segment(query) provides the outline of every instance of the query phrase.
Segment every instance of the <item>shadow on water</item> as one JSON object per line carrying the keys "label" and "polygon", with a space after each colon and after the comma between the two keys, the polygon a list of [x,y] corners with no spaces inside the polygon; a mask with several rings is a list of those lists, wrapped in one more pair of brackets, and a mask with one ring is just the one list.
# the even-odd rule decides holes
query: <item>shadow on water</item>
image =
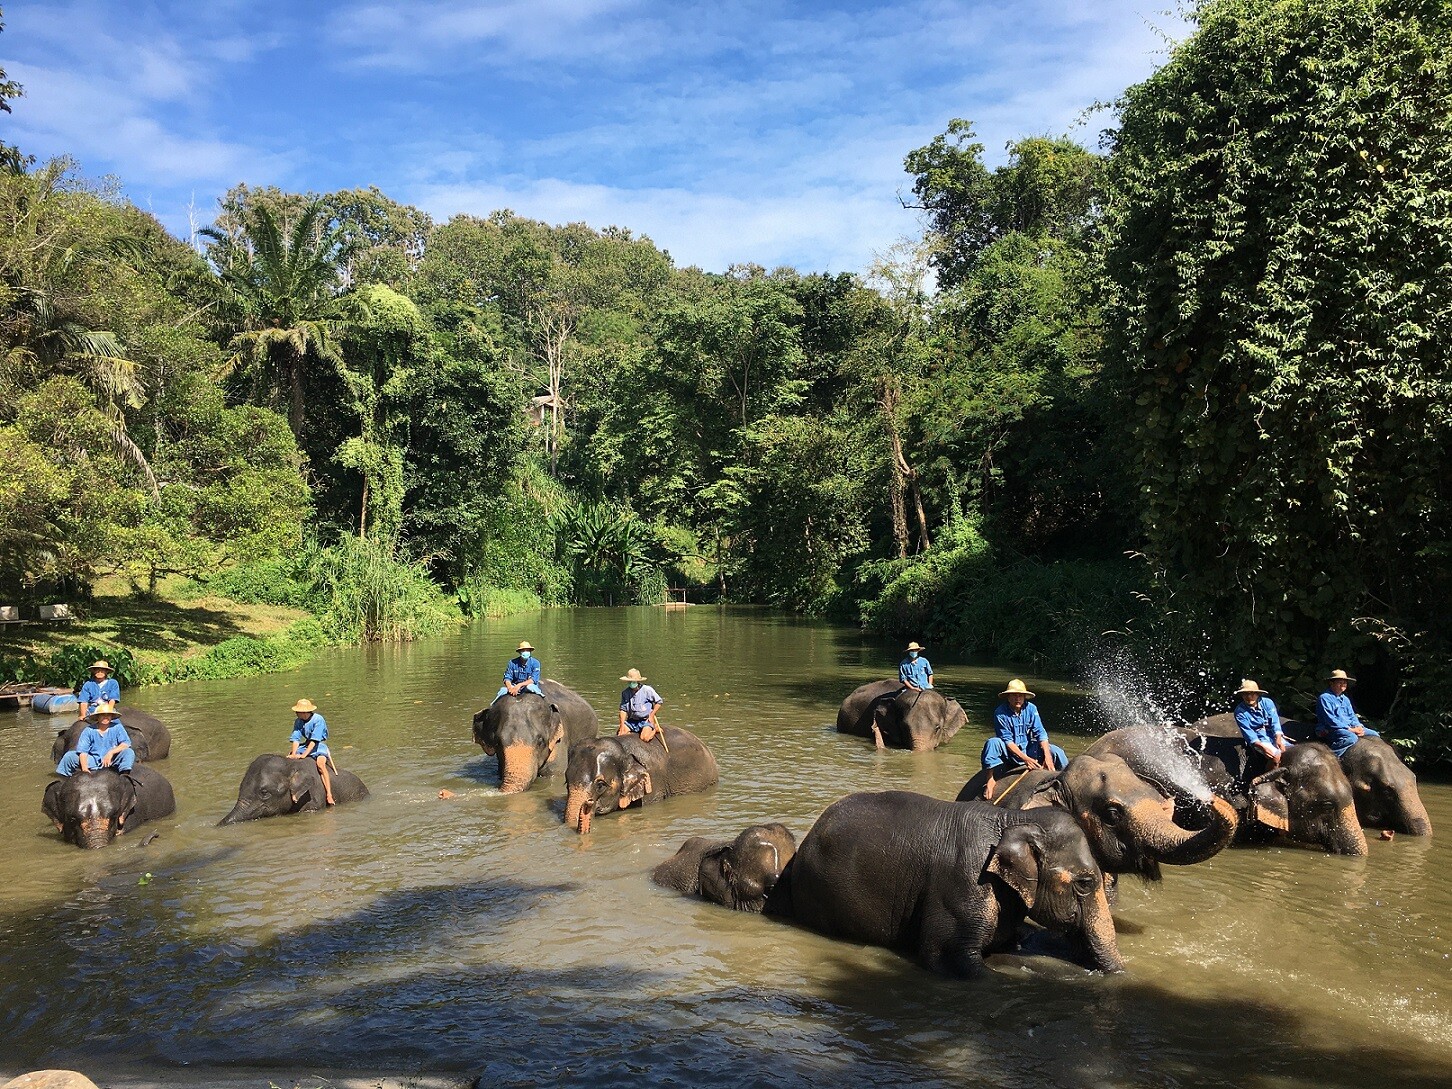
{"label": "shadow on water", "polygon": [[[1094,1087],[1101,1086],[1446,1086],[1445,1068],[1415,1054],[1348,1041],[1344,1048],[1313,1042],[1300,1019],[1251,996],[1190,997],[1126,977],[1104,978],[1043,958],[995,957],[996,972],[979,982],[950,981],[877,951],[828,943],[828,955],[813,960],[801,992],[733,983],[714,990],[655,967],[650,945],[631,945],[602,963],[538,968],[526,948],[511,945],[512,963],[466,964],[449,947],[462,928],[499,932],[540,911],[588,911],[589,898],[578,885],[487,881],[399,890],[328,923],[308,922],[268,940],[207,941],[158,923],[117,874],[115,893],[93,887],[48,910],[2,917],[3,951],[32,977],[67,980],[65,989],[7,998],[0,1019],[9,1064],[94,1066],[108,1057],[168,1066],[193,1062],[242,1066],[307,1060],[339,1070],[382,1067],[479,1075],[481,1085],[584,1084],[638,1088],[641,1082],[701,1086],[877,1084]],[[719,914],[700,933],[708,942],[715,923],[763,928],[763,948],[781,922]],[[171,881],[226,859],[226,851],[188,860],[164,875]],[[141,940],[154,950],[146,971],[131,971],[123,950]]]}

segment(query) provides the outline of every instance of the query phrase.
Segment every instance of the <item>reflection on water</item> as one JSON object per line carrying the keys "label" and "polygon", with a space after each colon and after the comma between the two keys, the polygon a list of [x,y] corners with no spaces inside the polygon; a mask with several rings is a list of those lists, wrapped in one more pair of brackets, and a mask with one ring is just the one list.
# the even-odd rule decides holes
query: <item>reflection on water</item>
{"label": "reflection on water", "polygon": [[[1118,912],[1129,975],[1107,980],[1042,957],[997,957],[994,977],[968,985],[934,978],[888,952],[829,941],[795,928],[680,898],[650,885],[647,871],[691,834],[732,834],[746,824],[778,818],[800,835],[827,804],[851,790],[901,788],[952,798],[973,770],[1005,670],[961,666],[934,654],[938,682],[963,701],[971,723],[940,753],[883,752],[832,731],[837,703],[853,687],[896,666],[896,648],[847,630],[759,611],[563,610],[479,626],[460,636],[411,646],[333,652],[298,674],[138,691],[133,699],[171,724],[174,756],[159,766],[176,787],[178,814],[105,851],[84,853],[61,843],[39,812],[52,724],[24,713],[0,719],[0,869],[8,881],[0,901],[0,1069],[105,1061],[266,1063],[309,1055],[322,1065],[482,1071],[491,1085],[550,1082],[815,1085],[846,1080],[935,1085],[1444,1085],[1452,1041],[1452,902],[1448,839],[1372,841],[1370,858],[1351,861],[1288,848],[1236,851],[1168,874],[1162,886],[1125,885]],[[718,754],[722,784],[713,792],[600,819],[583,839],[563,828],[556,784],[502,797],[493,766],[470,741],[469,721],[522,635],[536,643],[547,674],[574,686],[612,723],[620,673],[635,664],[665,696],[664,720],[696,730]],[[216,829],[252,756],[281,747],[290,728],[289,704],[305,694],[328,716],[336,759],[370,784],[370,801],[331,812]],[[1029,677],[1050,729],[1072,754],[1086,744],[1095,712],[1077,690]],[[1452,789],[1423,790],[1434,823],[1452,831]]]}

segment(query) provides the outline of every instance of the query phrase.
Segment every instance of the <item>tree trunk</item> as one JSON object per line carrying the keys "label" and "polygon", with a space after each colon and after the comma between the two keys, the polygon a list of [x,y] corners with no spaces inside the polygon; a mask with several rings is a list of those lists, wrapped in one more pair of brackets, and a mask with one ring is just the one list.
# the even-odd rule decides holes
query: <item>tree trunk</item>
{"label": "tree trunk", "polygon": [[891,448],[891,457],[889,491],[894,536],[899,560],[907,557],[909,544],[905,495],[908,479],[908,471],[900,435],[896,423],[895,414],[899,401],[899,394],[895,378],[887,377],[881,381],[879,403]]}
{"label": "tree trunk", "polygon": [[360,519],[358,533],[359,539],[367,539],[367,525],[369,498],[370,489],[368,476],[366,471],[364,475],[360,513]]}
{"label": "tree trunk", "polygon": [[304,393],[302,381],[302,358],[293,352],[293,358],[288,367],[289,381],[289,424],[300,446],[305,422],[305,412]]}

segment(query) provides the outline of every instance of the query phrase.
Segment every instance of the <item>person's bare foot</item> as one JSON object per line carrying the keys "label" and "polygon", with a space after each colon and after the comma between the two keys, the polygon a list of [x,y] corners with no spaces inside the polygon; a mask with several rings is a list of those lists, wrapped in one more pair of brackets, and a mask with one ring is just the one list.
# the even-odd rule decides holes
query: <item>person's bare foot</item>
{"label": "person's bare foot", "polygon": [[455,792],[445,789],[439,791],[438,797],[445,800],[454,798],[456,796]]}

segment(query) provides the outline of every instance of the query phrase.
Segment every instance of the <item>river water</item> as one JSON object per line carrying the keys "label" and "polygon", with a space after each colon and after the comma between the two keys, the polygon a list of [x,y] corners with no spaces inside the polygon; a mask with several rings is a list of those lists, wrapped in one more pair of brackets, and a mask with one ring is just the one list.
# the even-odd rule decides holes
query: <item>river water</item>
{"label": "river water", "polygon": [[[884,950],[858,947],[656,889],[647,872],[690,835],[732,835],[748,823],[780,819],[800,837],[823,807],[849,791],[903,788],[951,799],[976,767],[987,718],[1008,673],[933,657],[939,684],[963,701],[971,723],[940,753],[881,752],[832,730],[837,703],[853,686],[894,669],[897,647],[844,629],[756,610],[556,610],[477,625],[457,636],[405,646],[332,651],[297,673],[133,691],[126,700],[161,716],[173,729],[173,756],[157,766],[175,786],[179,812],[93,853],[64,845],[39,811],[53,726],[27,711],[0,718],[0,1070],[314,1062],[320,1068],[474,1072],[487,1084],[706,1085],[1296,1086],[1443,1085],[1452,1078],[1452,787],[1423,784],[1438,838],[1372,841],[1365,861],[1281,848],[1230,851],[1151,886],[1126,882],[1116,914],[1127,974],[1106,979],[1044,956],[997,957],[991,978],[965,983],[941,979]],[[722,781],[715,791],[598,819],[586,838],[562,826],[560,780],[504,797],[468,725],[522,636],[535,643],[548,675],[575,687],[612,725],[621,672],[635,664],[664,695],[663,720],[696,731],[717,753]],[[358,806],[218,829],[248,762],[260,751],[283,751],[297,697],[314,698],[328,718],[337,763],[362,775],[373,796]],[[1071,688],[1030,676],[1051,733],[1073,755],[1099,727],[1093,703]]]}

